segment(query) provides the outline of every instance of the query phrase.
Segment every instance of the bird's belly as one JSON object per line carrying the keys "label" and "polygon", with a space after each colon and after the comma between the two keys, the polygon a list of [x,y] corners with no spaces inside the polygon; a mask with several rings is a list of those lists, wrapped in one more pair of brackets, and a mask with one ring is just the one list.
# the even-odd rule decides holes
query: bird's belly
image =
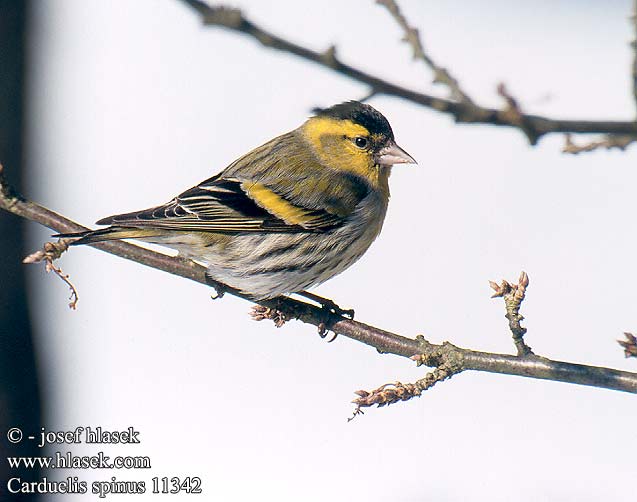
{"label": "bird's belly", "polygon": [[217,281],[249,294],[256,299],[270,298],[284,294],[301,291],[321,283],[342,272],[362,256],[380,232],[384,218],[386,206],[372,205],[359,207],[346,222],[335,230],[325,233],[255,233],[234,235],[230,238],[207,238],[190,235],[163,236],[160,243],[178,250],[182,256],[204,263],[210,276]]}
{"label": "bird's belly", "polygon": [[325,243],[325,234],[295,234],[289,235],[242,236],[236,240],[221,255],[213,252],[206,259],[209,275],[216,280],[248,293],[257,298],[269,298],[284,294],[301,291],[326,281],[352,265],[367,249],[373,240],[348,239],[337,242]]}

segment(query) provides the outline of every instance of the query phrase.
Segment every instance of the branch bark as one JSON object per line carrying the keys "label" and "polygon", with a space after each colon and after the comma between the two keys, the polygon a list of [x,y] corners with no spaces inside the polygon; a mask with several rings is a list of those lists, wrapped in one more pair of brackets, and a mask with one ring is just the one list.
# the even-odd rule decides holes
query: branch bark
{"label": "branch bark", "polygon": [[[431,366],[453,368],[455,373],[470,370],[535,378],[604,388],[637,394],[637,374],[613,369],[556,361],[533,355],[524,357],[476,351],[457,347],[449,343],[437,344],[430,343],[420,336],[413,339],[327,312],[319,307],[292,298],[280,297],[258,303],[281,313],[288,319],[297,319],[303,322],[328,329],[334,332],[373,347],[382,353],[388,353],[414,359],[420,364]],[[204,267],[192,261],[166,255],[124,242],[105,242],[91,245],[96,248],[132,261],[206,285],[211,284],[206,276]],[[27,200],[21,196],[7,183],[0,164],[0,208],[16,215],[38,223],[58,232],[66,233],[84,231],[85,227],[36,203]],[[225,291],[236,296],[250,300],[247,296],[233,289],[224,287]]]}
{"label": "branch bark", "polygon": [[479,106],[469,101],[456,101],[442,98],[423,93],[392,83],[344,63],[337,57],[334,45],[321,53],[291,42],[267,31],[246,18],[240,10],[226,7],[211,6],[200,0],[180,0],[200,15],[203,25],[222,28],[251,37],[266,47],[294,55],[300,58],[317,64],[370,87],[370,95],[381,94],[396,96],[411,102],[452,116],[457,123],[486,124],[519,129],[526,135],[531,145],[535,145],[542,136],[555,133],[610,134],[637,136],[637,121],[611,121],[555,119],[536,115],[524,114],[518,118],[509,111]]}

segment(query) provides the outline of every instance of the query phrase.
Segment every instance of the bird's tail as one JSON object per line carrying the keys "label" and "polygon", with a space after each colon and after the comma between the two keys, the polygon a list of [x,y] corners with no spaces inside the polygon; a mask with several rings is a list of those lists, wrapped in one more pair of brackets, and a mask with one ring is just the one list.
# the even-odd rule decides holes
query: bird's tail
{"label": "bird's tail", "polygon": [[132,238],[133,239],[142,239],[159,235],[159,231],[154,229],[144,229],[125,227],[112,226],[107,228],[73,233],[56,234],[51,237],[62,238],[78,239],[68,244],[73,246],[89,244],[106,241]]}

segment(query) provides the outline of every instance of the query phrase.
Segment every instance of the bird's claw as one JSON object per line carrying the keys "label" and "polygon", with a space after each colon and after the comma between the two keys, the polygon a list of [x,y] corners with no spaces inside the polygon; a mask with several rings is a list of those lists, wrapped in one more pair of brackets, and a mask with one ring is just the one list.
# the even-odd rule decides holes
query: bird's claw
{"label": "bird's claw", "polygon": [[[299,295],[309,299],[321,305],[321,310],[325,318],[318,325],[318,333],[321,338],[325,338],[329,330],[329,326],[334,321],[334,317],[342,317],[352,319],[354,318],[354,309],[343,309],[337,305],[334,301],[306,291],[298,292]],[[337,337],[337,334],[335,332],[333,336],[328,342],[329,343],[333,342]]]}
{"label": "bird's claw", "polygon": [[319,302],[324,310],[326,310],[331,313],[338,316],[347,318],[353,320],[355,313],[354,309],[343,309],[330,299],[323,299],[323,301]]}
{"label": "bird's claw", "polygon": [[[318,325],[318,331],[319,335],[322,339],[326,339],[328,332],[329,334],[329,330],[327,327],[325,322],[320,322]],[[333,335],[327,342],[327,343],[331,343],[338,337],[338,333],[333,333]]]}
{"label": "bird's claw", "polygon": [[221,298],[225,295],[226,291],[225,286],[221,283],[217,281],[206,275],[206,280],[207,284],[215,290],[215,295],[211,295],[211,300],[216,300]]}

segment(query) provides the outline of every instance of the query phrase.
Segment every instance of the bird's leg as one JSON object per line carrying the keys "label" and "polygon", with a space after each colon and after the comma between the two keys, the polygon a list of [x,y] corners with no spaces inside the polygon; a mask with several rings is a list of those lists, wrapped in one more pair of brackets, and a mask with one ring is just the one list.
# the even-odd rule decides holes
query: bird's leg
{"label": "bird's leg", "polygon": [[205,275],[206,283],[214,289],[216,294],[213,297],[211,294],[211,299],[215,300],[219,299],[223,297],[226,291],[226,286],[221,283],[215,280],[207,274]]}
{"label": "bird's leg", "polygon": [[328,312],[342,317],[346,317],[350,319],[354,319],[354,313],[355,313],[353,309],[343,309],[337,305],[334,301],[306,291],[302,291],[297,293],[295,293],[315,302],[321,305],[322,309]]}

